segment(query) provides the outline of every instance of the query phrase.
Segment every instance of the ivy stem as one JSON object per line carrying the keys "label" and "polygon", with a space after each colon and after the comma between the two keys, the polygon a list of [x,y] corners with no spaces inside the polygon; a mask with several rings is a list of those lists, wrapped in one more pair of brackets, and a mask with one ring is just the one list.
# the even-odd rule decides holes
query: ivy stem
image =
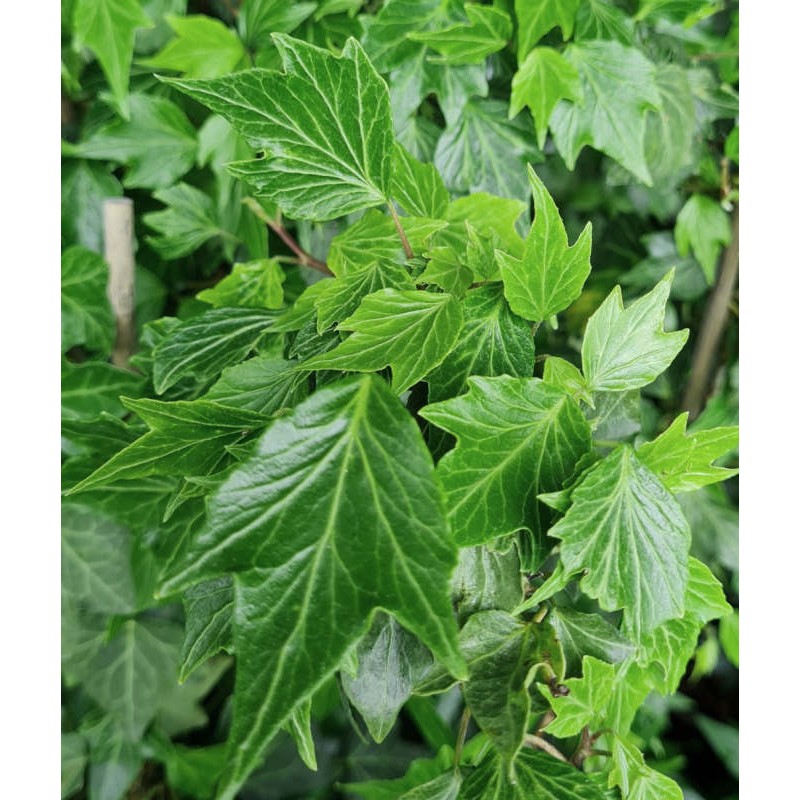
{"label": "ivy stem", "polygon": [[460,762],[471,714],[470,708],[466,706],[461,716],[454,754],[454,768],[456,773],[459,773]]}
{"label": "ivy stem", "polygon": [[549,742],[543,738],[535,734],[527,733],[524,738],[524,742],[527,746],[544,751],[545,752],[565,763],[569,763],[568,759],[554,746]]}
{"label": "ivy stem", "polygon": [[389,202],[388,207],[404,249],[407,260],[413,259],[414,254],[393,203]]}
{"label": "ivy stem", "polygon": [[279,222],[270,218],[253,198],[247,197],[241,201],[280,238],[295,255],[301,265],[309,267],[321,272],[326,275],[334,275],[326,264],[305,251]]}

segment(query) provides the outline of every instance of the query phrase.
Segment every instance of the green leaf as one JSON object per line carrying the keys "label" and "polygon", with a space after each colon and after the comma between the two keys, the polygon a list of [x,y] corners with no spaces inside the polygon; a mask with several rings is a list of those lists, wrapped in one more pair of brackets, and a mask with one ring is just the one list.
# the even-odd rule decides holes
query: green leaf
{"label": "green leaf", "polygon": [[534,378],[501,377],[472,377],[468,379],[469,392],[465,395],[426,406],[420,412],[421,416],[457,437],[457,446],[440,460],[437,470],[447,494],[451,522],[457,542],[462,546],[486,543],[499,536],[526,529],[537,535],[542,531],[536,494],[558,489],[571,474],[580,456],[590,449],[590,431],[576,404],[561,392]]}
{"label": "green leaf", "polygon": [[448,189],[458,194],[484,192],[528,202],[530,188],[526,179],[525,164],[541,161],[543,157],[534,144],[533,128],[530,120],[524,117],[508,120],[508,106],[504,101],[493,99],[473,99],[468,102],[457,122],[447,128],[438,141],[434,161]]}
{"label": "green leaf", "polygon": [[270,44],[270,36],[271,32],[289,33],[296,28],[319,7],[319,2],[297,2],[287,3],[283,0],[246,0],[242,3],[239,18],[239,30],[243,41],[249,48],[259,48]]}
{"label": "green leaf", "polygon": [[191,747],[170,743],[169,748],[157,753],[159,760],[163,760],[168,784],[171,789],[199,800],[211,800],[213,793],[213,787],[223,770],[225,762],[225,744],[202,747]]}
{"label": "green leaf", "polygon": [[709,743],[716,754],[734,778],[739,778],[739,731],[737,727],[721,723],[702,714],[697,714],[694,719],[698,727]]}
{"label": "green leaf", "polygon": [[187,376],[200,380],[207,380],[219,374],[225,367],[243,360],[257,345],[269,331],[271,322],[277,317],[274,311],[251,309],[220,308],[207,311],[181,324],[167,334],[157,345],[153,354],[155,361],[153,373],[154,385],[157,393],[161,394]]}
{"label": "green leaf", "polygon": [[680,786],[671,778],[645,765],[640,774],[632,784],[630,794],[626,795],[628,800],[684,800],[684,794]]}
{"label": "green leaf", "polygon": [[177,683],[176,667],[181,639],[181,628],[168,620],[144,619],[139,621],[129,620],[122,624],[117,634],[92,660],[83,688],[110,716],[120,724],[128,738],[137,740],[155,715],[163,692]]}
{"label": "green leaf", "polygon": [[515,0],[515,8],[518,24],[518,39],[517,56],[520,63],[544,35],[557,26],[561,28],[562,38],[565,42],[572,34],[576,13],[580,4],[580,0],[540,0],[533,2],[526,0]]}
{"label": "green leaf", "polygon": [[647,676],[651,687],[663,695],[667,695],[676,692],[687,666],[695,651],[702,624],[692,615],[687,614],[681,618],[669,620],[642,637],[637,660]]}
{"label": "green leaf", "polygon": [[570,678],[564,682],[570,693],[565,696],[553,697],[549,688],[542,684],[538,684],[538,689],[549,702],[556,714],[556,719],[547,725],[547,733],[560,738],[566,738],[578,734],[586,726],[596,727],[596,723],[600,721],[610,698],[615,671],[612,665],[588,655],[583,658],[583,676],[579,678]]}
{"label": "green leaf", "polygon": [[567,672],[573,673],[579,670],[584,656],[590,656],[611,663],[621,663],[634,654],[634,646],[613,626],[598,614],[586,614],[567,607],[554,607],[546,619],[554,629],[558,640],[562,646],[567,666]]}
{"label": "green leaf", "polygon": [[154,475],[204,475],[214,471],[225,457],[225,446],[239,441],[252,432],[265,426],[268,418],[252,411],[225,406],[205,400],[165,402],[150,399],[124,400],[125,407],[139,415],[148,424],[150,431],[114,456],[69,492],[73,493],[123,480]]}
{"label": "green leaf", "polygon": [[353,315],[339,324],[339,330],[352,331],[352,335],[333,350],[305,361],[302,368],[311,370],[328,369],[370,372],[392,366],[392,388],[399,394],[422,379],[436,367],[453,348],[462,326],[462,314],[458,302],[451,295],[389,289],[383,289],[366,297]]}
{"label": "green leaf", "polygon": [[429,259],[425,268],[418,278],[420,283],[437,286],[458,298],[462,298],[474,280],[474,275],[467,265],[463,263],[464,259],[459,256],[451,247],[435,247],[427,253]]}
{"label": "green leaf", "polygon": [[412,156],[399,142],[395,144],[391,184],[392,197],[407,214],[420,217],[441,218],[445,216],[449,202],[449,195],[442,179],[434,165],[423,163]]}
{"label": "green leaf", "polygon": [[689,527],[678,504],[657,477],[639,461],[630,447],[623,444],[595,466],[572,493],[573,504],[562,519],[547,534],[561,540],[560,557],[568,571],[589,570],[579,585],[584,592],[597,600],[605,610],[624,609],[625,630],[637,641],[664,621],[683,615],[688,577]]}
{"label": "green leaf", "polygon": [[462,780],[461,776],[454,772],[449,772],[411,789],[400,796],[399,800],[457,800]]}
{"label": "green leaf", "polygon": [[[446,587],[456,559],[430,457],[415,422],[379,377],[369,376],[342,381],[318,391],[292,413],[275,421],[262,437],[255,455],[236,469],[210,500],[208,528],[197,538],[165,589],[177,590],[196,581],[235,572],[234,639],[238,662],[229,768],[218,796],[229,800],[259,760],[264,747],[295,708],[336,669],[349,649],[365,632],[376,606],[391,612],[403,626],[419,637],[450,670],[463,677],[464,667],[456,645],[456,631]],[[397,452],[405,454],[401,463],[394,458]],[[349,498],[360,497],[356,506]]]}
{"label": "green leaf", "polygon": [[574,400],[584,402],[588,405],[593,406],[593,399],[587,388],[586,381],[580,370],[573,364],[563,359],[549,355],[546,360],[543,375],[544,382],[557,388],[571,396]]}
{"label": "green leaf", "polygon": [[616,286],[588,321],[582,345],[582,363],[589,390],[593,392],[617,392],[640,388],[650,383],[668,367],[685,343],[689,334],[688,330],[664,333],[663,328],[665,309],[674,272],[672,270],[652,291],[624,307],[620,288]]}
{"label": "green leaf", "polygon": [[719,632],[719,636],[723,651],[726,657],[737,669],[739,665],[739,616],[737,612],[723,618],[720,623]]}
{"label": "green leaf", "polygon": [[502,761],[494,754],[485,757],[478,767],[466,778],[458,796],[458,800],[542,800],[603,800],[603,793],[583,772],[546,754],[524,749],[518,756],[514,764],[515,780],[511,780]]}
{"label": "green leaf", "polygon": [[490,55],[504,48],[511,36],[513,27],[510,17],[505,11],[489,6],[483,6],[476,3],[466,3],[464,7],[469,23],[457,23],[438,30],[414,32],[408,35],[409,40],[422,42],[441,55],[443,62],[454,65],[480,64]]}
{"label": "green leaf", "polygon": [[286,276],[278,261],[274,259],[259,259],[243,263],[233,263],[232,272],[213,287],[199,292],[196,298],[217,308],[225,307],[281,309],[284,303],[283,286]]}
{"label": "green leaf", "polygon": [[519,559],[516,548],[512,546],[505,552],[498,552],[486,546],[459,548],[459,561],[451,583],[451,590],[453,602],[457,607],[459,619],[464,620],[477,612],[489,610],[500,610],[511,612],[521,603],[523,593]]}
{"label": "green leaf", "polygon": [[183,597],[183,601],[186,618],[186,628],[180,655],[180,667],[179,680],[183,683],[194,670],[210,658],[222,652],[230,653],[233,649],[232,621],[234,600],[232,579],[227,576],[200,583],[187,589]]}
{"label": "green leaf", "polygon": [[143,12],[137,0],[77,0],[73,20],[73,28],[76,39],[94,52],[103,70],[115,101],[123,117],[129,118],[128,93],[128,81],[134,46],[135,30],[142,28],[150,28],[154,24]]}
{"label": "green leaf", "polygon": [[308,769],[316,771],[318,767],[311,723],[312,698],[308,698],[300,703],[287,722],[284,727],[289,733],[294,741],[302,761]]}
{"label": "green leaf", "polygon": [[430,652],[417,638],[408,632],[391,615],[379,614],[374,617],[368,633],[359,643],[355,651],[358,662],[358,671],[352,678],[345,673],[341,674],[342,688],[350,701],[363,717],[374,740],[379,743],[385,739],[395,724],[399,711],[412,694],[412,689],[429,669],[432,663]]}
{"label": "green leaf", "polygon": [[246,54],[243,44],[235,32],[223,24],[220,20],[202,14],[183,17],[167,15],[165,19],[176,35],[158,54],[141,61],[143,65],[155,70],[165,69],[179,72],[188,78],[215,78],[230,73],[244,62]]}
{"label": "green leaf", "polygon": [[61,586],[63,595],[89,609],[106,615],[131,613],[136,610],[136,597],[131,567],[132,545],[129,530],[89,507],[66,502],[61,509]]}
{"label": "green leaf", "polygon": [[591,40],[602,40],[617,41],[627,45],[634,45],[635,31],[633,19],[624,11],[606,0],[587,0],[580,4],[577,15],[575,37],[576,41]]}
{"label": "green leaf", "polygon": [[645,137],[648,110],[660,110],[662,99],[655,82],[656,67],[637,49],[608,41],[589,41],[569,46],[564,56],[580,73],[583,90],[583,103],[579,104],[561,101],[553,112],[550,123],[555,145],[570,169],[574,169],[577,158],[584,146],[589,145],[616,160],[648,186],[653,185],[645,154]]}
{"label": "green leaf", "polygon": [[282,34],[273,35],[281,56],[284,72],[255,69],[212,80],[194,81],[172,80],[168,82],[225,118],[254,149],[267,151],[265,158],[231,164],[231,170],[295,219],[326,220],[388,201],[392,153],[394,142],[387,88],[355,40],[349,40],[339,59],[328,52]]}
{"label": "green leaf", "polygon": [[122,196],[122,188],[119,182],[111,173],[108,164],[99,165],[84,161],[62,163],[61,196],[61,236],[62,246],[78,244],[98,253],[103,253],[103,235],[102,204],[104,199]]}
{"label": "green leaf", "polygon": [[700,264],[710,286],[714,284],[719,256],[723,248],[730,244],[732,234],[730,218],[717,201],[704,195],[693,194],[681,209],[676,219],[674,235],[679,254],[684,257],[691,252]]}
{"label": "green leaf", "polygon": [[688,411],[677,417],[671,425],[654,441],[641,445],[637,451],[637,457],[656,474],[673,493],[687,492],[721,481],[738,474],[738,470],[714,466],[713,462],[738,446],[739,430],[737,426],[714,428],[686,434]]}
{"label": "green leaf", "polygon": [[61,733],[61,799],[65,800],[81,790],[84,784],[84,773],[88,760],[87,745],[85,739],[78,733]]}
{"label": "green leaf", "polygon": [[106,362],[90,361],[76,364],[64,361],[62,365],[61,380],[61,419],[93,419],[104,413],[120,417],[124,416],[125,409],[120,400],[120,396],[140,397],[144,390],[144,381],[142,377],[129,371],[120,369]]}
{"label": "green leaf", "polygon": [[499,285],[479,287],[468,292],[462,304],[464,323],[455,346],[441,365],[428,376],[430,402],[451,398],[461,394],[467,390],[469,377],[475,375],[490,377],[504,375],[527,377],[532,375],[535,351],[533,339],[529,326],[510,312]]}
{"label": "green leaf", "polygon": [[500,240],[500,248],[518,257],[522,254],[524,243],[516,228],[517,222],[528,206],[527,197],[525,202],[518,200],[500,197],[482,192],[478,192],[451,202],[444,218],[451,224],[437,235],[437,243],[442,242],[457,249],[466,248],[469,239],[466,223],[470,224],[481,235],[490,236],[496,233]]}
{"label": "green leaf", "polygon": [[529,165],[528,174],[535,205],[535,217],[526,241],[522,258],[518,259],[501,251],[496,252],[504,287],[504,292],[513,312],[532,321],[543,321],[565,309],[580,296],[584,284],[591,270],[591,222],[587,224],[574,244],[569,246],[566,232],[557,207],[543,183]]}
{"label": "green leaf", "polygon": [[168,207],[162,210],[142,215],[144,223],[159,234],[157,237],[148,236],[147,241],[164,260],[173,260],[189,255],[210,239],[223,234],[218,213],[213,200],[205,193],[185,183],[180,183],[172,187],[154,192],[153,197]]}
{"label": "green leaf", "polygon": [[132,740],[113,717],[103,715],[98,722],[95,717],[82,725],[80,731],[89,742],[90,755],[88,789],[88,797],[100,800],[123,800],[142,765],[143,760],[141,744]]}
{"label": "green leaf", "polygon": [[509,115],[513,117],[525,106],[529,107],[536,126],[538,148],[544,149],[549,122],[553,111],[560,100],[570,100],[581,105],[583,98],[583,91],[578,71],[560,52],[549,47],[537,47],[532,50],[521,64],[512,81]]}
{"label": "green leaf", "polygon": [[689,558],[689,580],[686,598],[686,613],[696,617],[700,623],[704,624],[714,619],[723,618],[731,613],[732,609],[726,599],[723,588],[719,581],[713,574],[708,566],[694,557]]}
{"label": "green leaf", "polygon": [[82,345],[103,355],[109,355],[116,337],[116,326],[107,295],[108,269],[102,257],[80,246],[73,246],[61,254],[61,348],[63,353],[77,345]]}
{"label": "green leaf", "polygon": [[75,154],[84,158],[106,160],[125,165],[127,169],[122,182],[126,188],[156,189],[169,187],[194,166],[197,146],[195,129],[182,110],[172,102],[162,97],[134,93],[130,98],[130,121],[116,120],[101,128],[87,140],[75,146]]}

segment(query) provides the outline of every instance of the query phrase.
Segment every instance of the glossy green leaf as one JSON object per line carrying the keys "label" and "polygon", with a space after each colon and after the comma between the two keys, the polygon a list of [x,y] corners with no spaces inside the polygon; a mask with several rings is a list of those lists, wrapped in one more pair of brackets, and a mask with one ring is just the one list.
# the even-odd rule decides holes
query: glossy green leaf
{"label": "glossy green leaf", "polygon": [[452,579],[451,590],[454,605],[457,607],[459,618],[463,620],[480,611],[497,610],[512,612],[522,600],[522,578],[518,554],[516,548],[512,546],[505,552],[499,552],[485,546],[460,548],[458,565]]}
{"label": "glossy green leaf", "polygon": [[355,651],[359,669],[353,677],[341,673],[342,688],[350,701],[364,719],[375,742],[382,742],[393,728],[400,710],[411,695],[414,687],[429,669],[432,663],[430,652],[418,639],[407,631],[391,615],[379,614],[374,617],[368,633],[359,643]]}
{"label": "glossy green leaf", "polygon": [[504,292],[513,312],[532,321],[543,321],[565,309],[578,298],[591,269],[591,222],[587,224],[573,246],[568,244],[567,234],[555,203],[541,180],[529,165],[528,175],[534,200],[535,215],[521,260],[499,250],[496,254],[504,286]]}
{"label": "glossy green leaf", "polygon": [[168,333],[157,345],[153,354],[155,361],[153,373],[154,385],[157,393],[161,394],[187,376],[200,380],[207,380],[221,373],[224,368],[240,361],[251,352],[269,331],[271,323],[276,317],[276,313],[269,310],[222,308],[207,311],[181,324]]}
{"label": "glossy green leaf", "polygon": [[561,28],[562,39],[566,41],[572,34],[576,12],[580,4],[580,0],[538,0],[534,3],[527,0],[515,0],[515,8],[518,24],[518,37],[517,56],[520,63],[544,35],[557,26]]}
{"label": "glossy green leaf", "polygon": [[103,70],[115,101],[123,117],[129,118],[128,96],[128,81],[134,46],[134,34],[137,29],[152,27],[153,23],[143,12],[138,0],[76,0],[73,21],[75,37],[94,52]]}
{"label": "glossy green leaf", "polygon": [[141,376],[101,361],[89,361],[76,364],[68,362],[62,363],[61,382],[61,419],[89,419],[97,417],[103,412],[121,417],[126,413],[119,396],[136,397],[141,395],[144,389],[144,381]]}
{"label": "glossy green leaf", "polygon": [[289,718],[284,727],[289,733],[294,741],[301,759],[308,769],[316,771],[318,768],[312,728],[311,727],[311,714],[312,700],[309,698],[301,702]]}
{"label": "glossy green leaf", "polygon": [[577,70],[581,78],[584,99],[581,104],[561,101],[553,112],[550,123],[555,145],[570,169],[574,169],[577,158],[584,146],[589,145],[616,160],[648,186],[652,181],[645,155],[645,138],[648,110],[660,110],[662,101],[655,80],[656,68],[638,49],[623,46],[616,42],[598,40],[572,45],[565,51],[565,57]]}
{"label": "glossy green leaf", "polygon": [[569,100],[579,104],[583,102],[583,90],[577,69],[560,52],[549,47],[536,47],[527,56],[515,74],[512,83],[509,113],[513,118],[525,106],[529,107],[535,123],[537,135],[537,144],[540,149],[544,148],[549,122],[553,111],[560,100]]}
{"label": "glossy green leaf", "polygon": [[423,163],[413,156],[399,143],[395,143],[391,184],[392,197],[407,214],[420,217],[441,218],[445,215],[450,199],[442,178],[433,164]]}
{"label": "glossy green leaf", "polygon": [[130,98],[130,121],[116,120],[103,127],[86,140],[75,146],[75,154],[88,159],[109,160],[127,167],[122,184],[128,188],[165,188],[171,186],[194,166],[197,147],[196,134],[194,128],[182,110],[166,98],[151,95],[133,94]]}
{"label": "glossy green leaf", "polygon": [[78,244],[98,253],[103,253],[102,204],[104,199],[122,196],[122,188],[120,182],[110,173],[109,166],[80,160],[73,162],[65,162],[62,166],[61,189],[61,236],[62,246]]}
{"label": "glossy green leaf", "polygon": [[268,418],[252,411],[225,406],[205,400],[166,402],[149,399],[131,400],[125,399],[124,406],[137,414],[148,424],[150,431],[114,456],[97,470],[71,490],[72,493],[123,480],[154,475],[203,475],[214,471],[225,458],[225,446],[237,442],[266,425]]}
{"label": "glossy green leaf", "polygon": [[82,345],[103,355],[109,355],[116,337],[116,325],[107,296],[108,268],[102,257],[80,246],[73,246],[61,254],[61,348],[63,353],[77,345]]}
{"label": "glossy green leaf", "polygon": [[457,540],[461,546],[489,542],[496,537],[526,529],[538,535],[541,530],[537,494],[558,489],[571,474],[578,460],[590,447],[590,431],[576,404],[561,392],[546,385],[538,379],[501,376],[492,378],[472,377],[468,380],[469,392],[465,395],[429,405],[420,411],[421,416],[457,437],[457,447],[441,459],[436,469],[447,494],[451,523]]}
{"label": "glossy green leaf", "polygon": [[[320,390],[266,430],[253,457],[237,468],[210,500],[208,527],[196,540],[166,588],[174,590],[220,574],[236,572],[234,639],[238,660],[230,765],[219,796],[230,799],[255,765],[267,743],[296,706],[336,669],[349,648],[364,634],[373,609],[379,606],[393,613],[401,624],[423,641],[456,675],[465,672],[455,641],[455,626],[445,588],[456,559],[430,457],[416,425],[382,379],[369,376],[340,382]],[[405,454],[402,463],[393,458],[399,450]],[[363,533],[355,540],[350,533],[356,529]],[[362,498],[356,506],[350,498]]]}
{"label": "glossy green leaf", "polygon": [[688,554],[690,539],[689,527],[677,503],[658,478],[639,461],[631,448],[623,444],[594,467],[572,493],[573,504],[562,519],[547,534],[561,540],[560,557],[568,571],[588,570],[580,584],[582,590],[607,610],[624,609],[624,628],[636,641],[663,622],[684,614],[686,589],[689,577]]}
{"label": "glossy green leaf", "polygon": [[306,369],[328,369],[369,372],[392,366],[392,388],[399,394],[423,378],[442,361],[454,346],[462,326],[462,313],[458,303],[451,295],[389,289],[383,289],[366,297],[353,315],[339,324],[339,330],[352,331],[352,335],[330,352],[315,357],[304,363]]}
{"label": "glossy green leaf", "polygon": [[691,252],[700,264],[710,286],[714,284],[717,268],[717,262],[722,249],[730,243],[732,234],[730,218],[717,201],[705,195],[692,194],[678,214],[675,225],[675,241],[680,255],[685,256]]}
{"label": "glossy green leaf", "polygon": [[636,456],[656,474],[673,493],[691,491],[721,481],[738,474],[738,470],[714,466],[713,462],[738,446],[738,427],[726,427],[703,430],[686,434],[688,411],[677,417],[673,423],[656,439],[639,447]]}
{"label": "glossy green leaf", "polygon": [[186,619],[186,628],[180,655],[180,668],[179,679],[183,683],[195,669],[212,657],[224,651],[230,653],[233,648],[232,620],[233,614],[233,587],[231,578],[226,576],[200,583],[187,589],[184,594],[183,601]]}
{"label": "glossy green leaf", "polygon": [[171,80],[171,84],[227,119],[254,149],[268,151],[266,157],[237,163],[230,169],[294,218],[324,220],[387,202],[391,172],[391,155],[394,142],[387,88],[354,39],[349,41],[340,57],[279,33],[273,37],[280,51],[284,72],[253,69],[213,80],[195,81]]}
{"label": "glossy green leaf", "polygon": [[205,289],[196,295],[197,299],[210,304],[216,308],[224,307],[281,309],[284,303],[283,286],[286,276],[278,261],[274,259],[259,259],[243,263],[234,263],[231,273],[210,289]]}
{"label": "glossy green leaf", "polygon": [[155,71],[165,69],[182,73],[187,78],[215,78],[230,73],[243,63],[246,54],[243,44],[235,32],[226,26],[220,20],[201,14],[182,17],[169,15],[165,18],[176,35],[158,54],[140,62]]}
{"label": "glossy green leaf", "polygon": [[490,55],[502,49],[506,44],[512,33],[512,23],[508,14],[501,9],[467,2],[464,6],[468,23],[457,23],[438,30],[411,33],[408,38],[425,44],[440,55],[442,61],[452,65],[480,64]]}
{"label": "glossy green leaf", "polygon": [[652,291],[624,307],[620,288],[616,286],[588,321],[582,345],[583,373],[592,392],[617,392],[639,388],[650,383],[667,368],[684,345],[689,335],[688,330],[665,333],[663,329],[665,309],[674,272],[670,272]]}

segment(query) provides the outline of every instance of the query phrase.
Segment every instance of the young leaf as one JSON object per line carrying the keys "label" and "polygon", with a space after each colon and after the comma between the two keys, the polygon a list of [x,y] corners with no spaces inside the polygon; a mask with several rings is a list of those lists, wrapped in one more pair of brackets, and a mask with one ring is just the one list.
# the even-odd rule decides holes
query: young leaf
{"label": "young leaf", "polygon": [[587,388],[584,376],[576,366],[565,360],[554,356],[550,356],[546,359],[543,374],[543,381],[548,384],[560,389],[577,401],[581,401],[593,408],[594,404],[592,397]]}
{"label": "young leaf", "polygon": [[512,81],[509,115],[514,118],[525,105],[529,107],[536,126],[538,148],[543,149],[545,144],[549,121],[553,111],[560,100],[569,100],[581,105],[583,98],[583,90],[577,69],[559,52],[549,47],[537,47],[532,50],[521,64]]}
{"label": "young leaf", "polygon": [[443,218],[446,213],[450,198],[443,181],[434,164],[423,163],[412,156],[398,141],[394,150],[391,189],[392,196],[406,213],[413,216],[435,218]]}
{"label": "young leaf", "polygon": [[454,346],[462,325],[462,314],[458,302],[451,295],[384,289],[365,297],[355,314],[339,324],[339,330],[352,331],[352,335],[333,350],[315,357],[303,363],[303,368],[311,370],[327,369],[370,372],[392,366],[392,388],[399,394],[423,378],[442,361]]}
{"label": "young leaf", "polygon": [[114,344],[116,326],[107,295],[108,269],[102,257],[80,246],[73,246],[61,255],[61,348],[63,353],[76,345],[82,345],[103,355],[109,354]]}
{"label": "young leaf", "polygon": [[450,519],[457,542],[462,546],[487,543],[500,536],[525,528],[536,535],[541,532],[537,494],[558,489],[571,474],[580,456],[590,449],[590,431],[576,404],[561,392],[534,378],[516,378],[501,376],[492,378],[472,377],[468,379],[469,392],[465,395],[426,406],[420,412],[421,416],[457,437],[457,447],[442,458],[436,468],[448,497]]}
{"label": "young leaf", "polygon": [[658,478],[639,461],[630,447],[622,445],[597,464],[572,493],[572,505],[563,518],[547,534],[561,540],[561,559],[568,571],[588,570],[580,585],[583,591],[600,602],[601,607],[607,610],[624,609],[625,627],[636,641],[663,622],[684,613],[688,573],[689,527],[677,503]]}
{"label": "young leaf", "polygon": [[688,330],[664,333],[663,328],[665,309],[674,272],[672,271],[651,291],[624,308],[620,287],[616,287],[592,316],[587,325],[582,346],[582,364],[589,390],[593,392],[617,392],[640,388],[651,382],[668,367],[685,343],[689,334]]}
{"label": "young leaf", "polygon": [[725,427],[708,429],[686,434],[688,411],[677,417],[667,430],[656,439],[639,447],[636,456],[656,474],[673,493],[692,491],[706,485],[721,481],[738,474],[738,470],[714,466],[713,462],[738,446],[738,427]]}
{"label": "young leaf", "polygon": [[446,587],[456,561],[430,456],[412,418],[380,377],[368,376],[338,382],[320,390],[266,430],[253,457],[237,468],[210,500],[208,527],[194,542],[164,590],[174,590],[220,574],[235,573],[234,639],[238,661],[229,767],[219,797],[230,800],[260,758],[265,746],[301,700],[310,695],[339,665],[346,652],[364,634],[373,610],[379,606],[395,615],[402,625],[419,637],[450,670],[463,677],[464,667],[456,643],[456,631]]}
{"label": "young leaf", "polygon": [[613,158],[648,186],[653,184],[645,156],[644,145],[648,110],[661,109],[661,97],[655,83],[655,66],[637,49],[606,41],[588,41],[569,46],[564,56],[580,73],[583,90],[583,104],[561,101],[553,112],[550,123],[555,145],[570,169],[574,168],[578,155],[585,145],[589,145]]}
{"label": "young leaf", "polygon": [[192,81],[172,80],[168,82],[225,118],[254,149],[267,151],[265,158],[235,163],[230,170],[246,180],[257,192],[276,202],[288,214],[297,219],[326,220],[388,201],[394,140],[387,88],[356,41],[350,39],[338,59],[325,50],[281,34],[273,35],[281,56],[284,72],[254,69],[211,80]]}
{"label": "young leaf", "polygon": [[557,207],[543,183],[529,164],[528,175],[535,206],[535,217],[526,241],[522,258],[518,259],[501,251],[496,252],[504,287],[504,293],[513,311],[524,318],[533,321],[543,321],[565,309],[578,298],[591,269],[591,222],[587,224],[574,244],[569,246],[566,232]]}
{"label": "young leaf", "polygon": [[556,26],[561,28],[562,39],[566,41],[572,34],[576,13],[581,0],[539,0],[535,3],[528,0],[515,0],[515,9],[518,22],[518,35],[517,56],[520,63],[543,36]]}
{"label": "young leaf", "polygon": [[718,257],[723,248],[730,243],[732,234],[730,218],[717,201],[704,195],[693,194],[687,201],[677,216],[674,233],[679,255],[686,256],[691,251],[701,266],[709,285],[714,285]]}
{"label": "young leaf", "polygon": [[227,307],[281,309],[283,305],[283,286],[286,276],[278,261],[264,258],[242,263],[234,263],[231,273],[210,289],[205,289],[196,295],[197,299],[210,304],[216,308]]}
{"label": "young leaf", "polygon": [[129,119],[128,92],[129,75],[134,46],[135,30],[152,27],[153,23],[142,10],[137,0],[76,0],[73,22],[75,38],[94,51],[103,70],[115,101],[123,117]]}
{"label": "young leaf", "polygon": [[233,649],[232,619],[233,613],[233,587],[232,580],[229,575],[200,583],[187,589],[184,594],[183,601],[186,618],[186,628],[180,655],[180,667],[179,679],[182,684],[193,671],[207,660],[223,651],[230,653]]}

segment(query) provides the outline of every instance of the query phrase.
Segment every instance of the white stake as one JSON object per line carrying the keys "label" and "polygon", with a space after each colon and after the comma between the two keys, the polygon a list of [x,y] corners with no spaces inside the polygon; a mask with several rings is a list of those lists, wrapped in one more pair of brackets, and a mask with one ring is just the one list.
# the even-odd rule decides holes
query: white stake
{"label": "white stake", "polygon": [[112,362],[119,367],[127,368],[129,356],[135,351],[136,334],[135,323],[135,267],[133,243],[133,203],[131,199],[122,197],[103,200],[104,255],[109,268],[108,296],[116,319],[117,327],[116,343],[112,355]]}

